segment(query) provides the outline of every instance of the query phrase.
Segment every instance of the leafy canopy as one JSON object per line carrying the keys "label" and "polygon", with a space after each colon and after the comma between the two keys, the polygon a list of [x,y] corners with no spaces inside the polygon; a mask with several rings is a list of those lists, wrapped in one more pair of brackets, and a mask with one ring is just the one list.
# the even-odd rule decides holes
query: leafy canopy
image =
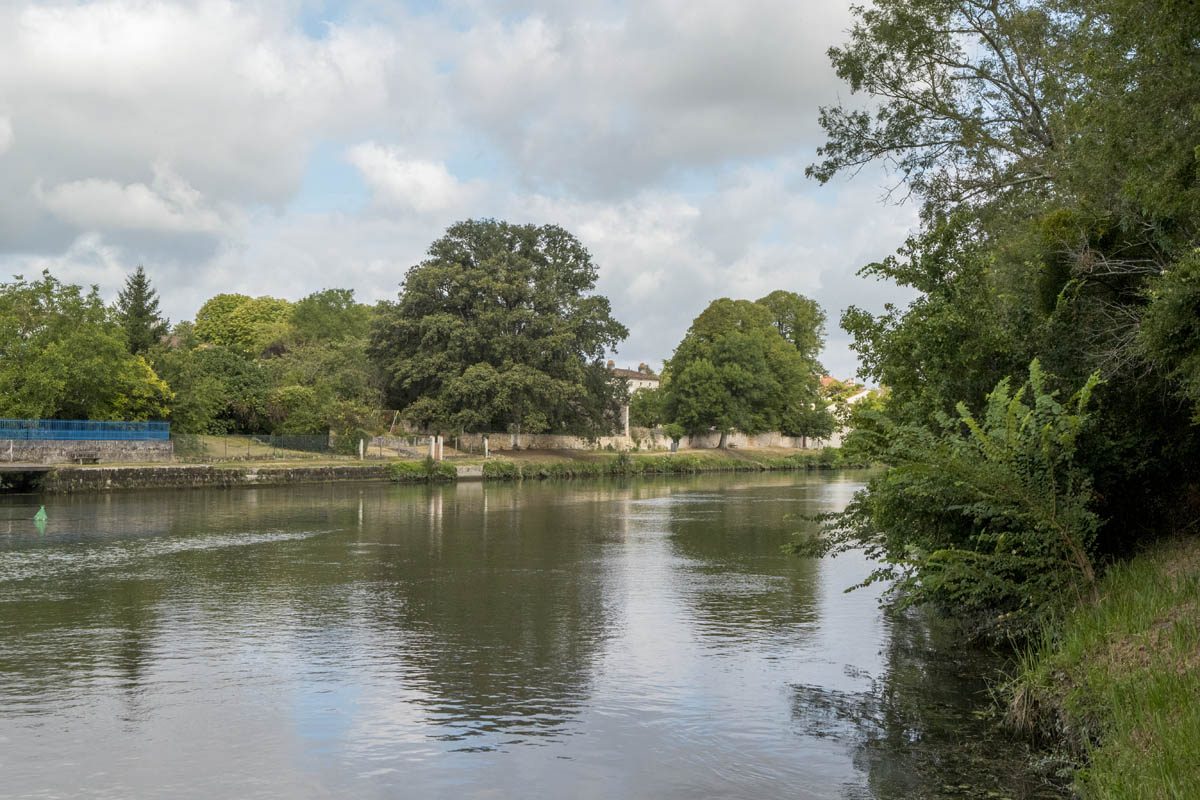
{"label": "leafy canopy", "polygon": [[942,415],[938,429],[920,425],[897,425],[887,420],[866,434],[876,439],[875,455],[882,453],[893,467],[858,494],[845,512],[828,517],[829,538],[799,543],[806,552],[863,548],[882,563],[868,581],[898,578],[907,603],[933,601],[969,620],[978,632],[999,629],[1030,631],[1066,599],[1078,599],[1095,591],[1094,546],[1101,520],[1096,511],[1090,474],[1077,447],[1094,419],[1089,405],[1100,376],[1094,375],[1064,403],[1060,401],[1037,360],[1030,364],[1028,381],[1014,393],[1006,377],[989,394],[981,417],[960,403],[955,416]]}
{"label": "leafy canopy", "polygon": [[[791,341],[780,333],[780,319],[786,319],[792,327],[800,317],[793,313],[781,315],[766,304],[723,298],[713,301],[694,321],[664,369],[660,418],[678,424],[690,434],[715,429],[725,434],[735,430],[753,434],[776,429],[790,435],[828,436],[834,424],[819,395],[819,364],[810,356],[814,347],[807,343],[808,353],[794,342],[820,342],[819,313],[808,313],[809,329],[790,328]],[[788,302],[789,308],[808,307],[805,302]],[[780,300],[780,292],[768,297]]]}
{"label": "leafy canopy", "polygon": [[294,304],[291,310],[290,321],[300,339],[307,341],[339,341],[349,338],[366,336],[370,317],[370,309],[354,301],[354,291],[350,289],[327,289],[309,295]]}
{"label": "leafy canopy", "polygon": [[94,285],[86,294],[79,286],[61,283],[46,271],[39,280],[28,281],[17,275],[10,283],[0,283],[0,417],[115,420],[164,419],[172,393],[143,357],[129,353],[123,331],[110,317]]}
{"label": "leafy canopy", "polygon": [[[915,195],[922,203],[922,226],[895,255],[864,268],[863,274],[914,288],[919,295],[907,308],[889,307],[880,315],[853,306],[841,317],[862,363],[861,373],[891,389],[877,410],[855,413],[862,435],[850,439],[860,456],[901,466],[876,482],[857,508],[871,524],[859,528],[892,557],[912,558],[918,587],[935,586],[949,568],[931,553],[949,551],[960,576],[973,568],[975,610],[1011,608],[1019,596],[1035,607],[1061,590],[1069,601],[1073,582],[1013,564],[1039,547],[1061,555],[1055,528],[1026,517],[1028,539],[1020,548],[977,554],[996,544],[977,515],[965,517],[963,499],[987,463],[996,502],[1036,474],[1070,496],[1073,534],[1086,554],[1119,555],[1187,514],[1187,494],[1200,478],[1200,426],[1190,425],[1200,396],[1200,338],[1196,334],[1195,250],[1200,234],[1200,4],[1175,0],[1034,0],[880,0],[869,7],[857,7],[849,42],[829,51],[836,71],[869,102],[822,110],[827,140],[809,174],[822,181],[873,162],[892,168],[900,197]],[[1066,461],[1048,475],[1032,460],[999,465],[981,450],[969,459],[943,421],[988,410],[1034,359],[1046,369],[1025,393],[1039,398],[1095,382],[1098,401]],[[954,608],[969,608],[948,595]]]}
{"label": "leafy canopy", "polygon": [[206,302],[197,313],[195,321],[195,335],[202,342],[251,353],[259,352],[264,341],[274,338],[272,326],[287,323],[291,313],[291,304],[286,300],[265,296],[254,298],[239,294],[218,294]]}
{"label": "leafy canopy", "polygon": [[612,318],[608,299],[592,293],[598,273],[589,253],[575,237],[556,225],[517,225],[495,220],[470,220],[453,225],[430,247],[427,259],[407,272],[398,301],[383,305],[371,330],[371,353],[387,377],[389,397],[412,422],[448,430],[496,430],[510,426],[531,432],[554,430],[594,433],[613,429],[624,394],[624,386],[613,380],[602,359],[605,353],[628,335],[625,327]]}

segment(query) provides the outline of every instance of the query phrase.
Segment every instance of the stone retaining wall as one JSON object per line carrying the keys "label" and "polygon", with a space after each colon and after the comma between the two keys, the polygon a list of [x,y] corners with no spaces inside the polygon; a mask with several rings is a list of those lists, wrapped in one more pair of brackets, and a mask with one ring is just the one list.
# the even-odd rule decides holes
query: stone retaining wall
{"label": "stone retaining wall", "polygon": [[[609,436],[591,440],[579,437],[553,434],[521,434],[520,449],[551,450],[631,450],[636,446],[640,451],[668,451],[672,441],[658,429],[638,428],[634,427],[630,436]],[[816,449],[840,444],[840,436],[837,432],[831,440],[822,440],[805,437],[791,437],[775,432],[752,435],[735,432],[728,436],[727,445],[734,448],[764,448],[771,447],[801,449]],[[680,449],[715,449],[720,445],[720,434],[714,432],[680,439]],[[490,450],[494,452],[514,449],[517,445],[517,436],[506,433],[488,433]],[[481,452],[484,434],[466,434],[457,438],[461,448]],[[448,446],[455,441],[452,437],[445,441]]]}
{"label": "stone retaining wall", "polygon": [[114,440],[87,441],[69,440],[20,440],[0,439],[0,461],[45,464],[75,463],[81,456],[95,457],[102,463],[121,463],[170,462],[173,457],[173,442],[169,440],[132,441]]}
{"label": "stone retaining wall", "polygon": [[240,468],[193,465],[139,467],[85,467],[54,470],[45,476],[41,486],[46,492],[63,493],[125,489],[218,487],[372,480],[389,480],[387,466],[378,464],[361,466],[279,467]]}

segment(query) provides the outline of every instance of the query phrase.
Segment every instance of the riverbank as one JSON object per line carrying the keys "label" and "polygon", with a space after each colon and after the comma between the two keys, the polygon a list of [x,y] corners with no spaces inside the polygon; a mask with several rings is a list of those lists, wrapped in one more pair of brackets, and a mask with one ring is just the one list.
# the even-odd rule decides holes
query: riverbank
{"label": "riverbank", "polygon": [[387,464],[349,464],[331,465],[282,465],[262,466],[164,465],[87,467],[65,467],[50,471],[41,478],[40,490],[52,494],[155,488],[193,488],[212,487],[225,488],[239,486],[356,481],[382,481],[391,479]]}
{"label": "riverbank", "polygon": [[1062,741],[1082,765],[1076,776],[1076,788],[1083,798],[1200,798],[1200,540],[1193,538],[1162,543],[1127,562],[1115,565],[1101,581],[1099,603],[1078,609],[1026,656],[1022,671],[1011,684],[1010,719],[1015,725]]}
{"label": "riverbank", "polygon": [[590,454],[586,458],[547,451],[522,453],[517,458],[508,453],[503,457],[488,460],[482,464],[482,477],[487,480],[508,480],[649,475],[693,474],[707,472],[754,472],[758,471],[834,469],[861,465],[844,463],[838,450],[808,451],[797,452],[779,448],[757,450],[691,451],[669,454],[643,454],[628,452],[614,454]]}
{"label": "riverbank", "polygon": [[60,467],[36,476],[38,485],[28,487],[55,494],[151,488],[187,488],[339,482],[344,481],[387,481],[410,483],[464,480],[514,480],[593,477],[844,468],[858,465],[843,463],[837,450],[795,452],[779,448],[758,450],[692,451],[673,454],[653,454],[562,451],[521,451],[499,454],[487,459],[458,459],[454,461],[298,462],[245,462],[221,464],[152,464]]}

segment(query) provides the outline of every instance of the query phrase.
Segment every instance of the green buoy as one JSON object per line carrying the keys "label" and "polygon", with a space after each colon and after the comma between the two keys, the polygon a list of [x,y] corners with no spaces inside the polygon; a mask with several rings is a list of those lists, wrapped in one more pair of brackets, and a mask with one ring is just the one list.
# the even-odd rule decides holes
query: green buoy
{"label": "green buoy", "polygon": [[44,523],[47,521],[48,517],[46,513],[44,504],[34,516],[34,521]]}

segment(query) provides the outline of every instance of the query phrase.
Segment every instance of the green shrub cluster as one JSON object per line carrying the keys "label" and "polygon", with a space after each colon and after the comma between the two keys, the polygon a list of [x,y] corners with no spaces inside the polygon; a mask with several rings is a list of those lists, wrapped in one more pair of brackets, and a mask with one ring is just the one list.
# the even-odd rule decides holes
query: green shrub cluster
{"label": "green shrub cluster", "polygon": [[1065,605],[1095,595],[1094,544],[1101,520],[1095,512],[1091,477],[1078,459],[1076,443],[1090,426],[1089,400],[1099,378],[1095,375],[1065,403],[1060,403],[1036,359],[1030,366],[1028,383],[1014,393],[1004,378],[988,397],[985,414],[978,419],[960,403],[957,419],[943,418],[940,432],[916,425],[885,425],[874,434],[891,470],[873,479],[842,513],[826,517],[826,537],[820,540],[804,539],[795,546],[801,553],[862,548],[882,563],[869,580],[895,580],[905,602],[934,602],[960,616],[975,633],[1030,633]]}
{"label": "green shrub cluster", "polygon": [[389,464],[388,469],[390,479],[395,482],[405,483],[451,481],[456,479],[457,471],[454,465],[446,462],[437,462],[427,456],[424,461],[397,461]]}

